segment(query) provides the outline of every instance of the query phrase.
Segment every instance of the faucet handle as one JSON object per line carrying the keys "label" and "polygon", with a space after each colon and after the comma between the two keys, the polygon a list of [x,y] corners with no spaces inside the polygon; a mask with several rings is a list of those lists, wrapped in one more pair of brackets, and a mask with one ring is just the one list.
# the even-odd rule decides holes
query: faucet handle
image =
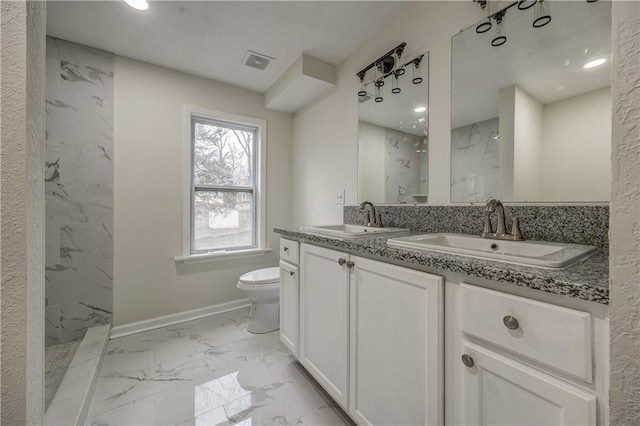
{"label": "faucet handle", "polygon": [[520,227],[520,219],[533,219],[536,217],[533,215],[517,215],[512,217],[512,229],[511,236],[514,241],[521,241],[525,240],[521,232]]}

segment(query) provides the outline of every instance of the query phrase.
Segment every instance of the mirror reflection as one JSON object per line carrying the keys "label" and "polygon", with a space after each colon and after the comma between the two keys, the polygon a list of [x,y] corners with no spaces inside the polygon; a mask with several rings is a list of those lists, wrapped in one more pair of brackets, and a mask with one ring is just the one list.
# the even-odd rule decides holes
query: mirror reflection
{"label": "mirror reflection", "polygon": [[[366,85],[366,96],[358,96],[359,105],[358,142],[358,195],[359,203],[366,200],[376,203],[427,203],[428,172],[428,53],[424,53],[417,69],[413,65],[406,67],[406,72],[397,78],[392,74],[385,79],[385,85],[378,88],[372,83]],[[382,101],[376,103],[376,97],[381,97]]]}
{"label": "mirror reflection", "polygon": [[451,202],[484,202],[492,198],[510,201],[609,201],[610,175],[609,167],[611,136],[610,64],[611,52],[611,2],[538,1],[535,7],[521,11],[516,3],[452,37],[452,123],[451,146]]}

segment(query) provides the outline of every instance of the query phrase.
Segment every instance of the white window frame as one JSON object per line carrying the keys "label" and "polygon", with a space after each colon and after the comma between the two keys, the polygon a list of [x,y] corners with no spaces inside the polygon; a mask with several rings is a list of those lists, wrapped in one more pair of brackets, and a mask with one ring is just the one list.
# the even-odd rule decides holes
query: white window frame
{"label": "white window frame", "polygon": [[[189,105],[185,105],[183,122],[183,256],[176,256],[174,260],[190,263],[242,257],[259,256],[271,251],[266,246],[266,142],[267,124],[265,120],[214,110]],[[255,177],[256,181],[254,197],[255,247],[244,249],[236,249],[230,248],[210,251],[206,253],[198,253],[192,254],[192,179],[192,117],[257,128],[255,146]]]}

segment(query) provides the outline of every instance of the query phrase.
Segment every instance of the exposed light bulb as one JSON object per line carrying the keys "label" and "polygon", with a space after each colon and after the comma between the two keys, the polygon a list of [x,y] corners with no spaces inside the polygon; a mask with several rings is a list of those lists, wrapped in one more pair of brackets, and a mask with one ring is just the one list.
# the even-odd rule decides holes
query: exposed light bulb
{"label": "exposed light bulb", "polygon": [[145,0],[125,0],[126,3],[130,6],[136,9],[141,10],[147,10],[149,6],[147,1]]}
{"label": "exposed light bulb", "polygon": [[601,65],[605,63],[607,59],[603,58],[599,58],[601,59],[597,59],[590,61],[583,65],[583,68],[588,69],[596,67]]}
{"label": "exposed light bulb", "polygon": [[420,107],[417,107],[413,110],[417,113],[420,113],[426,111],[426,107],[422,106],[418,106]]}

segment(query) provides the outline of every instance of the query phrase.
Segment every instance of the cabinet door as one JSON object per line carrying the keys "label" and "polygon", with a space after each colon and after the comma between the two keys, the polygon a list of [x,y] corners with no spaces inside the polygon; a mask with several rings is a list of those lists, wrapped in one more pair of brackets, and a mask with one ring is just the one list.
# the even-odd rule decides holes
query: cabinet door
{"label": "cabinet door", "polygon": [[345,408],[347,407],[348,373],[348,283],[349,275],[346,263],[348,255],[340,252],[302,243],[300,263],[300,362],[334,399]]}
{"label": "cabinet door", "polygon": [[443,418],[443,277],[353,256],[353,266],[350,279],[350,414],[360,425],[442,425]]}
{"label": "cabinet door", "polygon": [[465,370],[463,377],[464,397],[464,413],[465,425],[508,425],[512,426],[547,425],[573,425],[588,426],[596,424],[596,396],[511,359],[474,344],[465,342],[463,351],[472,358],[473,366],[462,366]]}
{"label": "cabinet door", "polygon": [[292,353],[296,358],[298,355],[299,317],[299,289],[298,268],[286,262],[280,261],[280,340]]}

